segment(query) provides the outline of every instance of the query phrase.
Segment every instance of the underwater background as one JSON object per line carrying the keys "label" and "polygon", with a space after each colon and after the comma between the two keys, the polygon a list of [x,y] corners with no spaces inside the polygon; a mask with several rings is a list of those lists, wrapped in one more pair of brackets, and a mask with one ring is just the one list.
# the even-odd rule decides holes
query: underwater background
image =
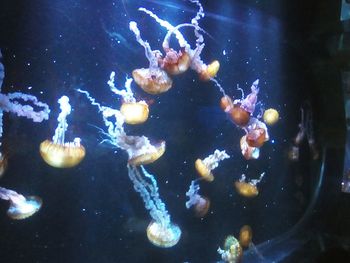
{"label": "underwater background", "polygon": [[[269,128],[270,140],[261,148],[259,160],[245,160],[238,145],[244,132],[235,125],[220,108],[219,103],[222,95],[213,82],[201,82],[193,70],[174,77],[173,88],[164,94],[152,95],[145,93],[133,82],[132,88],[137,99],[144,99],[150,106],[150,118],[142,125],[125,127],[128,134],[145,135],[155,141],[166,140],[166,152],[157,162],[147,165],[147,170],[156,176],[160,195],[174,223],[182,229],[182,235],[178,244],[171,248],[159,248],[149,243],[145,230],[152,219],[130,181],[126,165],[129,158],[125,152],[102,142],[105,138],[100,129],[106,130],[101,115],[77,89],[87,90],[102,105],[118,108],[122,102],[121,98],[111,93],[107,84],[111,72],[116,71],[115,85],[123,87],[126,77],[131,77],[132,70],[149,65],[143,50],[128,27],[131,20],[137,22],[144,38],[154,47],[160,48],[166,30],[144,13],[138,11],[138,7],[145,7],[174,25],[191,21],[198,8],[188,1],[135,0],[115,1],[60,0],[50,1],[0,1],[0,43],[5,71],[2,93],[18,91],[34,95],[51,106],[50,120],[39,123],[10,114],[4,114],[4,133],[2,139],[2,150],[8,157],[8,167],[0,182],[1,187],[11,188],[26,195],[38,194],[43,200],[43,205],[38,213],[23,221],[13,221],[6,216],[7,202],[0,204],[0,262],[219,262],[221,258],[217,251],[228,235],[238,236],[242,225],[249,225],[253,231],[253,242],[259,251],[252,247],[244,252],[243,262],[272,262],[264,254],[281,263],[290,252],[302,245],[303,241],[281,248],[273,247],[275,241],[301,222],[306,214],[311,212],[321,168],[322,150],[318,159],[313,160],[306,140],[300,146],[300,156],[298,162],[288,159],[288,152],[299,129],[301,107],[312,109],[315,138],[320,146],[327,133],[319,134],[324,126],[336,128],[343,119],[342,113],[329,118],[330,112],[324,106],[329,95],[327,89],[320,95],[319,88],[335,82],[329,68],[329,78],[317,79],[314,66],[315,57],[323,57],[323,51],[319,39],[310,37],[309,32],[321,13],[324,17],[337,18],[336,5],[325,9],[324,1],[246,1],[234,0],[202,1],[205,17],[200,20],[200,27],[204,29],[205,46],[201,58],[208,63],[216,59],[222,64],[216,78],[230,97],[241,98],[237,85],[248,94],[252,81],[259,79],[258,111],[274,107],[279,113],[279,121]],[[39,155],[40,142],[52,138],[60,111],[57,99],[63,95],[69,96],[72,108],[66,138],[80,137],[86,150],[86,157],[78,166],[68,169],[58,169],[47,165]],[[225,150],[232,158],[222,161],[214,172],[215,180],[211,182],[200,182],[200,193],[211,199],[210,210],[204,218],[198,218],[191,209],[185,209],[186,193],[192,180],[198,178],[193,161],[213,153],[215,149]],[[234,183],[244,174],[250,179],[258,179],[263,172],[265,177],[259,184],[259,195],[253,198],[247,198],[236,193]],[[190,43],[195,43],[193,29],[184,28],[183,34]],[[340,105],[334,105],[334,112],[341,112]]]}

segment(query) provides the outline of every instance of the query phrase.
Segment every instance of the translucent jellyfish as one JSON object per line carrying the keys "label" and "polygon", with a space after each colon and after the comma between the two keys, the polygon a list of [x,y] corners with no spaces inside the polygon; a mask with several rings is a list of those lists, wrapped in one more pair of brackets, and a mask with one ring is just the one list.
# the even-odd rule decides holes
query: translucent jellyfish
{"label": "translucent jellyfish", "polygon": [[40,198],[36,196],[31,196],[25,197],[22,195],[12,190],[7,189],[2,187],[0,187],[0,199],[7,200],[10,202],[10,206],[7,212],[7,214],[10,218],[18,220],[27,218],[31,216],[35,213],[41,208],[42,202],[41,198]]}
{"label": "translucent jellyfish", "polygon": [[[34,122],[41,122],[44,120],[48,120],[50,111],[49,107],[47,104],[40,101],[35,96],[18,92],[6,94],[8,95],[0,93],[0,147],[2,143],[1,140],[3,132],[3,113],[8,112],[13,113],[21,117],[25,117],[32,120]],[[0,152],[0,176],[5,172],[7,164],[7,156]],[[0,63],[0,92],[5,74],[4,67],[2,63]],[[1,50],[0,52],[0,60],[2,57]],[[37,109],[35,111],[34,107]]]}
{"label": "translucent jellyfish", "polygon": [[123,102],[121,106],[120,111],[124,118],[125,123],[130,124],[140,124],[145,122],[148,118],[149,114],[149,110],[148,105],[145,101],[141,100],[142,101],[136,101],[136,100],[131,89],[132,78],[127,78],[125,85],[125,89],[120,89],[116,88],[114,82],[115,76],[115,72],[111,72],[110,79],[107,84],[110,86],[111,91],[123,98]]}
{"label": "translucent jellyfish", "polygon": [[253,113],[255,109],[255,106],[257,102],[257,97],[259,90],[258,86],[259,82],[258,78],[256,81],[254,81],[251,87],[251,93],[245,98],[244,99],[244,94],[242,89],[242,99],[237,99],[233,101],[233,105],[229,108],[228,112],[230,116],[232,121],[237,125],[243,127],[247,125],[249,123],[250,117]]}
{"label": "translucent jellyfish", "polygon": [[260,149],[256,147],[253,147],[249,146],[249,145],[246,138],[247,136],[245,135],[241,137],[240,142],[241,152],[242,154],[246,160],[254,159],[258,159],[260,154]]}
{"label": "translucent jellyfish", "polygon": [[263,115],[263,119],[266,124],[272,126],[270,125],[274,125],[277,122],[279,118],[279,114],[278,111],[272,108],[268,108],[270,109],[265,110]]}
{"label": "translucent jellyfish", "polygon": [[264,143],[265,142],[269,140],[269,136],[267,128],[265,124],[257,119],[252,117],[249,122],[249,123],[244,129],[246,132],[246,140],[249,146],[252,147],[257,147],[257,148],[261,147]]}
{"label": "translucent jellyfish", "polygon": [[221,255],[221,259],[225,261],[224,262],[232,263],[236,263],[240,262],[241,259],[243,254],[242,247],[241,247],[239,242],[238,241],[233,235],[230,235],[226,237],[224,244],[224,249],[218,248],[217,252]]}
{"label": "translucent jellyfish", "polygon": [[265,172],[264,172],[260,175],[259,179],[253,179],[249,181],[246,180],[246,176],[243,174],[242,174],[240,179],[234,183],[236,189],[239,194],[246,197],[253,198],[251,197],[256,197],[259,193],[259,191],[257,187],[258,183],[260,183],[263,178],[263,177],[265,174]]}
{"label": "translucent jellyfish", "polygon": [[45,162],[50,165],[57,168],[67,168],[74,167],[82,161],[85,156],[85,148],[80,144],[81,140],[80,138],[76,138],[71,142],[65,142],[65,133],[67,129],[68,125],[66,118],[71,112],[71,107],[69,103],[69,99],[67,96],[63,96],[57,101],[60,105],[61,112],[58,117],[58,125],[52,138],[52,141],[48,140],[43,141],[40,145],[40,153]]}
{"label": "translucent jellyfish", "polygon": [[149,68],[142,68],[133,70],[132,74],[133,78],[138,85],[146,92],[150,94],[159,94],[168,91],[172,86],[172,80],[165,71],[158,66],[158,59],[155,52],[153,52],[148,42],[142,40],[138,27],[136,22],[132,21],[129,25],[130,30],[134,32],[135,35],[138,42],[144,47],[146,56],[149,61]]}
{"label": "translucent jellyfish", "polygon": [[121,111],[108,107],[102,106],[98,103],[90,95],[87,91],[79,90],[79,92],[84,93],[91,102],[92,105],[97,106],[102,113],[103,120],[107,128],[107,134],[105,131],[104,134],[108,137],[102,142],[107,142],[114,146],[123,150],[128,153],[128,163],[132,165],[139,165],[148,164],[153,162],[160,158],[164,153],[166,148],[165,141],[161,141],[157,143],[151,144],[150,140],[145,136],[133,136],[127,135],[124,129],[125,118]]}
{"label": "translucent jellyfish", "polygon": [[160,247],[165,248],[171,247],[177,244],[181,236],[181,231],[179,227],[175,224],[170,221],[170,216],[167,211],[165,205],[162,201],[159,196],[157,182],[153,175],[147,172],[143,166],[141,166],[141,173],[136,166],[132,165],[128,165],[128,173],[129,177],[133,184],[135,190],[139,193],[143,200],[145,204],[146,209],[149,210],[151,218],[153,219],[147,228],[147,236],[150,242],[156,246]]}
{"label": "translucent jellyfish", "polygon": [[192,180],[189,189],[186,193],[186,195],[189,199],[186,203],[186,208],[188,209],[194,206],[194,208],[196,216],[200,217],[204,217],[207,213],[210,207],[210,202],[209,198],[199,195],[198,192],[200,189],[200,187],[198,183],[198,180]]}
{"label": "translucent jellyfish", "polygon": [[195,162],[195,166],[196,170],[200,176],[202,178],[207,181],[211,182],[214,180],[214,176],[211,171],[216,168],[218,167],[220,161],[230,158],[230,156],[224,151],[220,151],[216,149],[213,154],[210,155],[203,160],[199,159],[198,158]]}
{"label": "translucent jellyfish", "polygon": [[245,225],[240,229],[239,238],[239,242],[242,247],[245,248],[249,247],[250,243],[251,245],[253,235],[251,227],[249,225]]}

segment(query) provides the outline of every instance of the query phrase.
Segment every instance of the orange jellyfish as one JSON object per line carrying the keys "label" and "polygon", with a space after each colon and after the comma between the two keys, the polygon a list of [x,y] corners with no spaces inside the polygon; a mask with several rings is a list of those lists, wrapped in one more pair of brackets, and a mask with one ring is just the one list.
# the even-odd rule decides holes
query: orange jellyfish
{"label": "orange jellyfish", "polygon": [[157,52],[153,51],[152,50],[148,42],[143,41],[142,39],[136,22],[132,21],[129,25],[130,30],[134,32],[137,41],[144,47],[147,59],[149,60],[149,68],[142,68],[133,70],[132,74],[133,78],[138,85],[146,92],[150,94],[159,94],[168,91],[172,86],[172,80],[165,71],[158,66],[158,57]]}
{"label": "orange jellyfish", "polygon": [[18,220],[24,219],[29,217],[35,213],[40,209],[42,205],[42,199],[36,196],[29,196],[25,197],[22,195],[12,190],[1,187],[0,188],[0,199],[7,200],[11,203],[10,204],[7,214],[10,218]]}
{"label": "orange jellyfish", "polygon": [[250,197],[248,198],[256,197],[259,193],[259,189],[258,191],[257,185],[262,179],[265,174],[264,171],[260,176],[260,178],[258,179],[253,179],[249,181],[246,181],[246,178],[244,174],[242,174],[241,178],[237,181],[234,184],[237,192],[241,195],[245,197]]}
{"label": "orange jellyfish", "polygon": [[209,182],[211,182],[215,179],[211,171],[217,167],[218,167],[219,162],[225,159],[229,158],[231,157],[225,153],[227,152],[223,151],[215,150],[213,154],[208,156],[204,160],[198,159],[195,162],[195,167],[197,172],[200,176],[200,177]]}
{"label": "orange jellyfish", "polygon": [[207,213],[209,210],[210,206],[210,202],[209,198],[199,195],[198,192],[200,188],[198,184],[198,179],[196,180],[192,180],[189,189],[186,193],[186,196],[190,198],[189,199],[186,203],[186,208],[188,209],[193,206],[194,206],[195,215],[198,217],[204,217]]}
{"label": "orange jellyfish", "polygon": [[254,159],[258,159],[260,154],[260,152],[259,148],[249,146],[249,145],[247,142],[246,135],[245,135],[241,137],[240,142],[241,152],[245,159],[247,160]]}
{"label": "orange jellyfish", "polygon": [[132,78],[127,78],[125,84],[125,89],[118,89],[115,85],[114,80],[115,82],[115,72],[112,72],[110,76],[110,80],[107,82],[110,87],[111,91],[123,98],[123,102],[120,109],[121,114],[124,116],[124,122],[128,124],[139,124],[143,123],[147,120],[149,115],[149,111],[148,104],[144,101],[136,101],[133,93],[131,87]]}
{"label": "orange jellyfish", "polygon": [[66,119],[67,115],[71,113],[71,107],[69,103],[69,98],[66,96],[62,96],[58,101],[60,105],[61,112],[58,117],[58,125],[53,136],[52,141],[48,140],[43,141],[40,145],[40,153],[44,161],[51,166],[58,168],[67,168],[74,167],[82,161],[85,156],[85,148],[80,144],[81,138],[75,138],[73,142],[65,142],[65,132],[68,125]]}
{"label": "orange jellyfish", "polygon": [[222,249],[219,247],[217,251],[221,256],[222,260],[224,260],[224,262],[232,263],[236,263],[240,262],[243,254],[243,251],[241,246],[239,242],[233,235],[230,235],[226,237],[224,244],[224,249]]}
{"label": "orange jellyfish", "polygon": [[[136,166],[143,165],[155,162],[158,159],[164,154],[166,147],[165,141],[161,141],[160,143],[153,145],[150,144],[147,151],[139,152],[136,150],[133,152],[129,150],[133,148],[131,148],[127,151],[130,152],[130,157],[128,163]],[[135,136],[128,136],[131,137],[137,137]],[[143,137],[138,137],[141,138]]]}
{"label": "orange jellyfish", "polygon": [[168,74],[172,75],[176,75],[181,74],[188,70],[189,67],[191,63],[191,59],[188,53],[183,49],[182,49],[178,52],[171,48],[163,46],[164,50],[166,54],[164,58],[160,56],[158,59],[158,63],[162,69],[164,69]]}
{"label": "orange jellyfish", "polygon": [[272,108],[265,110],[263,116],[264,122],[269,125],[270,125],[270,126],[275,124],[278,120],[279,119],[279,115],[278,111]]}
{"label": "orange jellyfish", "polygon": [[233,102],[229,96],[226,95],[222,97],[220,101],[220,106],[223,111],[227,113],[230,113],[232,111],[233,107]]}
{"label": "orange jellyfish", "polygon": [[252,241],[252,236],[253,236],[251,227],[249,225],[245,225],[240,229],[239,238],[239,242],[242,247],[245,248],[249,247]]}
{"label": "orange jellyfish", "polygon": [[268,130],[267,129],[266,124],[262,122],[255,118],[251,118],[251,119],[248,126],[243,129],[245,129],[247,133],[246,138],[247,142],[250,147],[261,147],[264,143],[265,142],[269,140]]}

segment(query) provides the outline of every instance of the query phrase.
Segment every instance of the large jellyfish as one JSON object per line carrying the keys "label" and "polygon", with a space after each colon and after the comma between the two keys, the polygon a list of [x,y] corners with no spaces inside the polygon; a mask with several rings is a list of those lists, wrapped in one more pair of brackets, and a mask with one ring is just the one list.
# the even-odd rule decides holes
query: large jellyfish
{"label": "large jellyfish", "polygon": [[68,168],[73,167],[80,163],[85,156],[85,148],[81,144],[81,139],[77,137],[71,142],[65,142],[65,133],[67,129],[68,125],[66,118],[71,112],[71,107],[69,103],[69,99],[67,96],[63,96],[57,101],[60,105],[61,112],[58,117],[58,125],[52,138],[52,141],[48,140],[43,141],[40,145],[40,153],[45,162],[50,165],[57,168]]}
{"label": "large jellyfish", "polygon": [[164,203],[162,201],[159,196],[157,183],[153,175],[147,172],[143,166],[141,166],[142,173],[135,165],[128,165],[128,171],[129,177],[133,184],[135,190],[139,193],[143,200],[145,204],[146,209],[149,210],[151,216],[153,220],[147,227],[147,236],[150,242],[156,246],[166,248],[171,247],[177,244],[181,236],[181,231],[179,227],[175,224],[170,221],[170,217]]}
{"label": "large jellyfish", "polygon": [[0,188],[0,199],[7,200],[10,202],[10,206],[7,212],[7,214],[10,218],[18,220],[28,218],[39,210],[42,204],[42,199],[36,196],[28,196],[26,197],[12,190],[1,187]]}

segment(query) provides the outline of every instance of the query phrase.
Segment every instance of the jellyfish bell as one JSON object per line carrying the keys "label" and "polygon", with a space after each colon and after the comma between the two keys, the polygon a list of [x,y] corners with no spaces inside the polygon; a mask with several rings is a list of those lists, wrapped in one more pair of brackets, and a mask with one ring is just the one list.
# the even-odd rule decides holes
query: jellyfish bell
{"label": "jellyfish bell", "polygon": [[189,69],[191,63],[191,59],[189,55],[186,51],[182,50],[178,52],[177,52],[171,48],[170,48],[166,51],[166,55],[164,58],[160,59],[159,60],[161,66],[168,74],[172,75],[176,75],[181,74],[188,70],[188,67]]}
{"label": "jellyfish bell", "polygon": [[275,124],[279,119],[279,115],[278,111],[272,108],[266,109],[263,115],[264,122],[270,126]]}
{"label": "jellyfish bell", "polygon": [[199,78],[203,81],[209,81],[210,79],[215,77],[220,67],[220,64],[218,60],[216,60],[214,61],[208,65],[204,65],[203,69],[199,72]]}
{"label": "jellyfish bell", "polygon": [[245,197],[247,197],[251,198],[256,197],[259,193],[259,191],[256,185],[252,184],[248,182],[240,181],[236,181],[234,184],[236,189],[239,194]]}
{"label": "jellyfish bell", "polygon": [[249,112],[242,107],[241,108],[241,103],[235,103],[233,106],[231,111],[230,112],[230,116],[232,121],[237,125],[243,127],[241,126],[245,126],[249,123],[250,117],[250,112]]}
{"label": "jellyfish bell", "polygon": [[264,142],[268,140],[268,139],[265,128],[257,127],[254,129],[250,130],[246,136],[246,140],[249,146],[252,147],[261,147],[264,143]]}
{"label": "jellyfish bell", "polygon": [[159,68],[140,68],[142,69],[137,69],[133,70],[132,75],[135,82],[146,92],[150,94],[159,94],[168,91],[172,86],[172,80],[165,71]]}
{"label": "jellyfish bell", "polygon": [[208,213],[210,206],[210,202],[209,198],[201,196],[201,197],[197,203],[196,203],[194,207],[195,215],[198,217],[203,217]]}
{"label": "jellyfish bell", "polygon": [[165,141],[161,141],[161,142],[155,145],[154,146],[156,150],[156,151],[149,152],[145,152],[139,155],[133,157],[127,162],[131,165],[138,166],[152,163],[159,159],[164,153],[166,148],[166,146]]}
{"label": "jellyfish bell", "polygon": [[214,178],[213,174],[212,174],[210,169],[204,164],[203,160],[199,159],[198,158],[195,162],[195,168],[198,174],[205,180],[209,182],[211,182],[215,179]]}
{"label": "jellyfish bell", "polygon": [[240,244],[236,238],[232,235],[228,235],[230,236],[227,236],[224,242],[224,250],[230,252],[228,253],[229,259],[232,260],[227,262],[239,262],[243,254],[242,248]]}
{"label": "jellyfish bell", "polygon": [[244,135],[240,140],[240,145],[242,154],[246,160],[254,159],[258,159],[259,157],[260,152],[259,148],[249,146],[249,145],[246,138],[247,138],[247,135]]}
{"label": "jellyfish bell", "polygon": [[120,110],[121,114],[125,117],[124,118],[125,123],[130,124],[139,124],[143,123],[148,119],[149,113],[149,109],[147,103],[143,101],[138,101],[140,102],[124,102],[121,107]]}
{"label": "jellyfish bell", "polygon": [[17,220],[19,220],[27,218],[31,216],[35,213],[41,208],[42,204],[42,200],[40,197],[34,196],[30,196],[26,197],[24,202],[10,202],[10,206],[7,212],[7,215],[11,218]]}
{"label": "jellyfish bell", "polygon": [[239,238],[239,242],[242,247],[245,248],[249,247],[252,241],[252,230],[250,226],[249,225],[245,225],[240,229]]}
{"label": "jellyfish bell", "polygon": [[8,158],[6,154],[2,154],[0,151],[0,178],[2,177],[5,172],[7,168],[8,160],[7,160]]}
{"label": "jellyfish bell", "polygon": [[233,107],[233,102],[229,96],[226,95],[222,97],[220,101],[220,106],[223,111],[227,113],[230,113]]}
{"label": "jellyfish bell", "polygon": [[45,162],[51,166],[58,168],[69,168],[73,167],[77,165],[82,161],[85,156],[85,149],[80,143],[80,139],[76,138],[73,142],[64,143],[64,144],[52,142],[53,141],[47,140],[43,141],[40,145],[40,153]]}
{"label": "jellyfish bell", "polygon": [[175,224],[171,223],[168,224],[170,225],[165,225],[165,226],[158,222],[154,221],[153,221],[148,225],[147,230],[147,236],[150,242],[156,246],[163,248],[168,248],[172,247],[177,244],[181,236],[181,231],[179,227]]}

